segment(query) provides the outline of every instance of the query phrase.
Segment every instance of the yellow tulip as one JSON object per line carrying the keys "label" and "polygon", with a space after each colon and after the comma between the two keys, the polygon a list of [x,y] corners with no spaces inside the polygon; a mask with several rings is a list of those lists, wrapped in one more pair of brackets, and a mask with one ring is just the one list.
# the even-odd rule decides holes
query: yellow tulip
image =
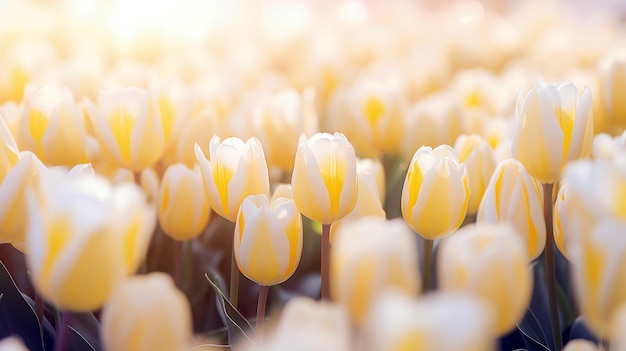
{"label": "yellow tulip", "polygon": [[420,289],[420,274],[418,270],[417,244],[415,236],[401,219],[387,221],[383,218],[375,217],[365,217],[357,220],[348,222],[342,225],[333,244],[331,252],[331,288],[333,300],[345,306],[353,319],[358,324],[362,324],[366,321],[371,304],[381,292],[388,288],[396,288],[414,296]]}
{"label": "yellow tulip", "polygon": [[235,227],[234,244],[234,252],[236,261],[242,274],[261,285],[268,286],[278,284],[288,279],[295,271],[299,263],[302,250],[302,243],[303,237],[301,216],[292,200],[282,197],[277,198],[270,202],[265,194],[246,196],[240,208]]}
{"label": "yellow tulip", "polygon": [[516,113],[517,118],[512,145],[512,156],[521,161],[532,176],[543,183],[554,183],[559,180],[566,162],[590,156],[594,136],[591,94],[587,87],[579,97],[576,87],[572,83],[557,85],[537,83],[528,93],[524,99],[518,98]]}
{"label": "yellow tulip", "polygon": [[258,194],[269,195],[269,180],[268,171],[263,149],[257,138],[250,138],[245,143],[240,139],[233,137],[221,141],[219,137],[214,136],[209,145],[210,160],[207,160],[201,148],[196,144],[194,149],[202,176],[206,195],[211,206],[216,213],[232,222],[236,221],[238,210],[246,196]]}
{"label": "yellow tulip", "polygon": [[54,86],[45,86],[44,88],[28,90],[25,99],[18,137],[18,142],[21,149],[33,151],[45,164],[71,166],[88,161],[87,146],[87,132],[81,108],[74,100],[72,93],[66,88]]}
{"label": "yellow tulip", "polygon": [[508,159],[500,162],[493,175],[488,185],[478,210],[477,217],[477,223],[489,223],[508,222],[513,225],[517,234],[526,242],[528,255],[532,259],[537,258],[542,252],[545,246],[546,238],[546,232],[543,211],[543,200],[542,189],[536,180],[531,177],[519,161],[512,159]]}
{"label": "yellow tulip", "polygon": [[467,295],[444,293],[431,294],[416,300],[396,291],[387,291],[373,304],[371,317],[365,330],[366,350],[375,351],[435,350],[440,351],[494,351],[496,335],[492,329],[492,316],[487,305],[476,299]]}
{"label": "yellow tulip", "polygon": [[455,144],[454,148],[458,156],[459,162],[465,164],[469,176],[470,192],[470,196],[468,204],[467,214],[476,214],[487,185],[497,165],[493,149],[485,139],[478,135],[474,134],[470,135],[460,135]]}
{"label": "yellow tulip", "polygon": [[133,88],[111,91],[102,91],[99,96],[98,108],[86,98],[83,102],[97,138],[104,157],[110,162],[135,171],[139,171],[145,168],[153,166],[164,152],[164,133],[160,116],[149,93],[143,89]]}
{"label": "yellow tulip", "polygon": [[575,339],[570,341],[565,345],[563,351],[599,351],[598,345],[588,340],[582,339]]}
{"label": "yellow tulip", "polygon": [[176,289],[170,277],[162,273],[157,272],[133,277],[120,282],[113,292],[103,308],[101,334],[105,350],[132,350],[136,351],[161,350],[183,350],[190,349],[192,330],[191,308],[185,295],[180,291]]}
{"label": "yellow tulip", "polygon": [[511,330],[523,317],[530,301],[532,290],[532,273],[528,266],[530,261],[526,252],[526,245],[519,237],[511,226],[504,224],[483,224],[465,226],[453,235],[443,241],[438,258],[438,282],[442,291],[456,291],[470,294],[483,300],[488,304],[495,314],[493,330],[501,335]]}
{"label": "yellow tulip", "polygon": [[431,240],[443,237],[451,233],[459,227],[465,218],[470,194],[470,188],[468,175],[464,165],[459,165],[455,151],[449,145],[442,145],[434,149],[427,147],[422,147],[416,151],[411,161],[402,191],[401,205],[402,215],[411,228],[425,238]]}
{"label": "yellow tulip", "polygon": [[343,134],[337,133],[333,135],[325,133],[317,133],[308,139],[302,134],[300,138],[295,160],[291,183],[295,202],[299,210],[307,217],[323,224],[329,224],[344,217],[350,213],[356,205],[357,191],[356,160],[354,149]]}
{"label": "yellow tulip", "polygon": [[134,272],[145,255],[155,223],[155,212],[146,206],[144,193],[134,184],[129,183],[112,186],[104,179],[97,176],[81,175],[59,177],[57,172],[50,171],[41,181],[41,187],[38,192],[30,192],[27,198],[28,212],[28,227],[26,235],[27,264],[35,287],[42,296],[62,309],[74,311],[96,310],[105,302],[116,283],[125,276]]}
{"label": "yellow tulip", "polygon": [[158,214],[159,222],[164,232],[175,240],[183,241],[195,238],[199,236],[207,225],[210,215],[210,207],[207,199],[204,195],[204,187],[199,167],[197,165],[192,169],[187,168],[185,164],[173,164],[167,168],[163,176],[158,192]]}

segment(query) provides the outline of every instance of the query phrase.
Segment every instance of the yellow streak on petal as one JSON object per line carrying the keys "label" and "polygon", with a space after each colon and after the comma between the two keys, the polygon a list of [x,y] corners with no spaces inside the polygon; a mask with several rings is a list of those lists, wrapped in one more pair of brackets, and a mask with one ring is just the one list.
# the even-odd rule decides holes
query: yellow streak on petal
{"label": "yellow streak on petal", "polygon": [[172,132],[173,124],[175,116],[175,111],[173,106],[167,97],[163,96],[159,98],[157,103],[159,112],[161,117],[161,122],[164,134],[164,138],[166,142],[169,141],[170,136]]}
{"label": "yellow streak on petal", "polygon": [[409,192],[408,213],[410,213],[417,202],[420,190],[424,177],[419,166],[417,160],[413,165],[412,169],[409,170],[408,177],[407,181],[409,182]]}
{"label": "yellow streak on petal", "polygon": [[337,156],[333,146],[331,146],[330,156],[327,160],[323,160],[320,165],[320,170],[327,190],[329,195],[330,203],[330,210],[331,216],[336,216],[339,212],[340,197],[344,182],[344,178],[347,171],[345,162],[341,162],[337,158]]}
{"label": "yellow streak on petal", "polygon": [[138,245],[141,245],[139,239],[141,224],[140,217],[135,217],[124,234],[124,243],[125,247],[124,258],[125,267],[130,274],[133,274],[139,262],[140,257],[137,257],[137,249]]}
{"label": "yellow streak on petal", "polygon": [[72,234],[72,228],[70,220],[67,218],[59,218],[51,223],[48,229],[47,238],[48,241],[46,247],[47,251],[45,255],[45,258],[42,269],[42,277],[45,281],[50,278],[51,271],[57,262],[59,255],[70,239]]}
{"label": "yellow streak on petal", "polygon": [[130,162],[131,154],[131,134],[135,124],[136,120],[124,107],[116,108],[109,118],[109,125],[119,149],[124,162]]}
{"label": "yellow streak on petal", "polygon": [[350,287],[350,294],[347,295],[349,308],[355,320],[359,322],[363,322],[367,315],[367,311],[371,302],[372,288],[372,281],[373,275],[376,269],[376,263],[373,259],[366,257],[359,264],[354,274],[353,283]]}
{"label": "yellow streak on petal", "polygon": [[427,344],[423,336],[419,334],[414,331],[411,331],[406,333],[403,337],[401,337],[392,350],[395,351],[415,351],[426,350],[426,346]]}
{"label": "yellow streak on petal", "polygon": [[161,213],[165,213],[165,212],[168,208],[169,203],[170,189],[169,183],[166,178],[164,185],[164,188],[162,201],[161,206]]}
{"label": "yellow streak on petal", "polygon": [[239,228],[239,233],[238,231],[239,238],[239,242],[241,243],[245,227],[245,217],[243,211],[240,211],[239,216],[238,222]]}
{"label": "yellow streak on petal", "polygon": [[29,131],[32,137],[35,141],[37,145],[37,152],[40,159],[43,155],[42,140],[49,123],[48,116],[36,109],[30,109],[28,116],[29,126]]}
{"label": "yellow streak on petal", "polygon": [[[299,235],[301,225],[298,218],[293,218],[286,230],[286,236],[288,240],[290,249],[289,254],[289,263],[283,279],[286,279],[285,275],[289,275],[293,273],[299,263],[297,260]],[[300,214],[296,212],[296,216],[300,216]]]}
{"label": "yellow streak on petal", "polygon": [[538,243],[538,233],[537,229],[533,223],[531,215],[531,206],[529,198],[528,189],[523,186],[523,191],[524,201],[526,209],[526,216],[529,230],[528,231],[528,245],[527,249],[530,257],[535,258],[535,255],[534,251],[536,250]]}
{"label": "yellow streak on petal", "polygon": [[246,268],[249,278],[255,281],[261,285],[269,286],[274,284],[282,274],[279,270],[279,265],[276,255],[282,253],[276,251],[272,244],[270,228],[267,218],[262,218],[258,223],[258,227],[249,229],[246,240],[252,240],[252,245],[253,249],[250,252],[250,257]]}
{"label": "yellow streak on petal", "polygon": [[567,159],[567,155],[571,141],[574,123],[574,117],[566,112],[562,109],[558,107],[555,112],[557,117],[559,124],[564,136],[563,160]]}
{"label": "yellow streak on petal", "polygon": [[364,107],[364,113],[367,120],[371,128],[375,128],[378,121],[385,111],[385,107],[382,101],[378,98],[374,96],[370,96],[366,101]]}
{"label": "yellow streak on petal", "polygon": [[481,98],[479,92],[476,90],[472,90],[470,94],[467,97],[465,101],[466,106],[471,107],[477,107],[481,106]]}
{"label": "yellow streak on petal", "polygon": [[211,163],[213,173],[214,181],[220,197],[220,202],[223,210],[226,216],[230,215],[229,214],[228,199],[229,194],[228,191],[228,186],[231,179],[234,173],[234,171],[226,166],[222,160],[219,159]]}

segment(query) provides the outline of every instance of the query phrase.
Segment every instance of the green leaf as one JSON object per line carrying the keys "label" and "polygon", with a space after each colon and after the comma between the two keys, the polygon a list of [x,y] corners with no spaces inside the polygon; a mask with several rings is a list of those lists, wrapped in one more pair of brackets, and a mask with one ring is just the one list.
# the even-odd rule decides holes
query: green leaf
{"label": "green leaf", "polygon": [[231,346],[243,338],[253,341],[251,336],[253,331],[252,327],[245,317],[241,315],[228,299],[223,292],[225,286],[221,279],[217,274],[209,273],[205,273],[205,277],[215,292],[219,315],[228,331],[228,335],[229,343]]}
{"label": "green leaf", "polygon": [[76,335],[78,337],[72,337],[71,342],[77,339],[76,342],[80,344],[86,344],[91,349],[97,351],[102,349],[99,336],[100,325],[98,321],[92,313],[87,312],[85,313],[74,313],[69,324],[72,330]]}

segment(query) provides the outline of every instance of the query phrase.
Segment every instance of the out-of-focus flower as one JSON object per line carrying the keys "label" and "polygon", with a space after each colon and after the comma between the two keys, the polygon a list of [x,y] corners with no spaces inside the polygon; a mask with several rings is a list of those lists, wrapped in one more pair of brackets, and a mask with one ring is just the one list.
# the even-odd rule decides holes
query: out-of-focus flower
{"label": "out-of-focus flower", "polygon": [[192,329],[191,309],[185,295],[176,289],[170,277],[163,273],[156,272],[146,275],[133,277],[120,282],[114,290],[103,308],[101,334],[105,350],[185,350],[190,348]]}
{"label": "out-of-focus flower", "polygon": [[422,147],[415,152],[410,164],[403,188],[401,202],[402,215],[411,228],[426,239],[436,239],[446,236],[458,228],[464,220],[466,214],[470,193],[469,179],[465,166],[459,163],[454,149],[447,145],[441,145],[434,149],[427,147]]}
{"label": "out-of-focus flower", "polygon": [[269,195],[269,180],[268,171],[263,149],[257,138],[251,138],[244,142],[238,138],[232,137],[221,141],[218,136],[214,136],[209,145],[210,160],[207,160],[201,148],[196,143],[194,150],[202,175],[206,195],[210,204],[214,211],[231,222],[235,222],[239,208],[246,196],[258,194]]}
{"label": "out-of-focus flower", "polygon": [[158,214],[159,222],[164,232],[173,238],[180,241],[192,239],[200,235],[207,224],[210,216],[210,207],[207,199],[204,193],[204,187],[199,167],[197,165],[192,169],[187,168],[185,164],[174,164],[168,167],[161,181],[158,193]]}
{"label": "out-of-focus flower", "polygon": [[447,293],[439,293],[426,296],[416,300],[395,291],[389,291],[378,298],[374,304],[366,333],[368,344],[367,350],[379,351],[424,350],[453,351],[486,351],[495,350],[495,340],[496,336],[492,328],[493,322],[493,317],[487,306],[480,301],[467,295]]}
{"label": "out-of-focus flower", "polygon": [[373,178],[378,189],[380,202],[384,203],[386,195],[386,185],[385,170],[383,166],[382,162],[377,159],[371,159],[368,158],[364,159],[357,159],[357,174],[363,173],[368,175],[368,177],[373,177]]}
{"label": "out-of-focus flower", "polygon": [[381,292],[388,288],[395,288],[413,295],[419,292],[420,284],[418,268],[417,248],[415,237],[401,219],[387,221],[383,218],[375,217],[365,217],[357,220],[348,222],[341,226],[333,243],[331,253],[331,286],[333,299],[346,307],[355,322],[362,325],[366,320],[372,303]]}
{"label": "out-of-focus flower", "polygon": [[[588,340],[584,339],[575,339],[570,341],[565,345],[563,351],[599,351],[598,345]],[[619,350],[621,349],[616,349]]]}
{"label": "out-of-focus flower", "polygon": [[470,135],[460,135],[455,144],[454,148],[458,156],[459,163],[464,163],[469,177],[470,193],[467,212],[469,214],[476,214],[482,198],[491,177],[496,167],[496,162],[493,150],[487,141],[477,134]]}
{"label": "out-of-focus flower", "polygon": [[599,133],[594,136],[591,155],[595,159],[607,159],[613,157],[617,153],[626,151],[626,132],[623,132],[620,136],[612,137],[608,134],[604,133]]}
{"label": "out-of-focus flower", "polygon": [[31,89],[25,98],[18,137],[18,144],[22,150],[29,150],[33,152],[46,164],[71,166],[88,161],[87,146],[87,133],[82,111],[78,104],[74,101],[74,97],[68,89],[49,85],[39,89]]}
{"label": "out-of-focus flower", "polygon": [[517,102],[516,113],[517,122],[513,138],[512,149],[512,156],[521,161],[530,174],[542,183],[553,183],[559,180],[564,166],[568,162],[590,156],[594,132],[593,127],[593,116],[591,112],[592,104],[590,91],[586,87],[580,97],[575,86],[571,83],[559,85],[555,85],[544,83],[536,83],[524,98],[519,97]]}
{"label": "out-of-focus flower", "polygon": [[491,116],[496,116],[505,113],[512,104],[514,96],[508,89],[502,89],[507,86],[491,71],[481,68],[477,68],[462,71],[456,75],[451,88],[460,96],[465,109],[476,109],[483,110]]}
{"label": "out-of-focus flower", "polygon": [[352,211],[356,204],[358,187],[357,183],[355,151],[344,135],[339,133],[333,135],[325,133],[318,133],[307,139],[305,135],[301,135],[296,155],[292,177],[292,188],[295,202],[299,210],[306,216],[323,224],[329,224],[346,216]]}
{"label": "out-of-focus flower", "polygon": [[531,298],[532,286],[532,271],[528,268],[529,262],[525,244],[508,224],[482,224],[480,225],[469,225],[461,229],[443,242],[438,259],[438,281],[443,291],[456,291],[468,293],[481,299],[490,306],[495,314],[494,325],[495,330],[500,336],[511,330],[524,315]]}
{"label": "out-of-focus flower", "polygon": [[601,103],[603,107],[603,111],[606,117],[609,129],[618,130],[626,125],[626,101],[623,97],[623,93],[626,89],[626,56],[616,56],[607,58],[601,63],[599,73],[599,86]]}
{"label": "out-of-focus flower", "polygon": [[[620,351],[626,349],[626,336],[623,331],[626,330],[626,304],[621,304],[614,313],[612,320],[610,322],[610,326],[606,333],[610,342],[610,351]],[[592,349],[589,351],[597,351]]]}
{"label": "out-of-focus flower", "polygon": [[518,160],[509,159],[501,162],[496,169],[488,185],[478,210],[477,217],[477,223],[489,223],[508,222],[512,224],[516,233],[526,242],[528,255],[533,259],[539,256],[545,247],[546,237],[545,223],[543,213],[543,200],[541,187],[536,180],[532,178]]}
{"label": "out-of-focus flower", "polygon": [[293,194],[291,186],[291,184],[280,183],[275,185],[269,202],[273,202],[276,198],[283,197],[289,199],[293,199]]}
{"label": "out-of-focus flower", "polygon": [[160,116],[149,93],[143,89],[132,88],[100,92],[97,108],[88,98],[83,100],[90,121],[94,128],[94,132],[99,142],[104,158],[113,163],[132,170],[137,171],[153,166],[161,156],[164,150],[164,134]]}
{"label": "out-of-focus flower", "polygon": [[0,119],[0,184],[2,184],[3,180],[7,174],[17,163],[19,159],[19,150],[17,145],[12,134],[4,120]]}
{"label": "out-of-focus flower", "polygon": [[27,263],[35,287],[42,296],[63,309],[75,311],[84,311],[97,309],[105,302],[115,284],[126,275],[133,273],[143,259],[155,224],[155,213],[146,203],[144,194],[136,185],[129,183],[112,186],[104,179],[97,176],[84,175],[59,177],[58,172],[51,172],[42,177],[39,191],[30,191],[27,196],[28,214],[28,226],[26,236]]}
{"label": "out-of-focus flower", "polygon": [[235,227],[234,244],[234,252],[236,261],[240,270],[245,276],[261,285],[268,286],[278,284],[288,279],[295,271],[299,263],[302,250],[303,233],[301,216],[292,199],[281,197],[275,198],[271,203],[265,194],[259,195],[250,195],[245,198],[240,208]]}
{"label": "out-of-focus flower", "polygon": [[0,104],[0,119],[4,120],[14,138],[19,134],[20,117],[21,107],[16,103],[11,101]]}
{"label": "out-of-focus flower", "polygon": [[13,336],[11,337],[7,337],[1,340],[0,343],[0,351],[28,351],[28,349],[19,338]]}
{"label": "out-of-focus flower", "polygon": [[567,253],[567,249],[574,233],[573,225],[574,221],[573,217],[574,215],[571,203],[570,186],[566,181],[562,185],[558,193],[554,207],[553,227],[554,229],[554,239],[557,247],[562,254],[566,257],[568,257]]}

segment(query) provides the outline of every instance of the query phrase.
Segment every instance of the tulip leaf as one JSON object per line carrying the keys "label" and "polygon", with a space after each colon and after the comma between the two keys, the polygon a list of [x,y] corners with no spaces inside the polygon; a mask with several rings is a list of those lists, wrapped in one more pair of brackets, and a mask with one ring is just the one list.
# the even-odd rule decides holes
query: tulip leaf
{"label": "tulip leaf", "polygon": [[12,335],[17,335],[22,339],[29,350],[33,351],[44,350],[44,344],[42,336],[40,332],[40,325],[33,307],[27,301],[17,287],[13,279],[3,263],[0,260],[0,292],[2,295],[0,302],[0,339]]}
{"label": "tulip leaf", "polygon": [[76,330],[71,324],[69,327],[71,332],[68,345],[68,350],[86,350],[97,351],[87,340],[84,336]]}
{"label": "tulip leaf", "polygon": [[217,274],[205,273],[205,277],[215,292],[216,297],[218,304],[218,312],[222,320],[228,331],[228,337],[231,348],[243,337],[253,342],[253,339],[248,335],[252,335],[252,327],[245,317],[241,315],[237,309],[231,303],[223,292],[223,288],[219,288],[225,286]]}
{"label": "tulip leaf", "polygon": [[74,313],[69,324],[72,330],[78,337],[74,337],[69,341],[72,342],[75,338],[77,343],[87,344],[89,348],[96,351],[102,349],[100,342],[99,336],[100,324],[94,315],[89,312],[84,313]]}
{"label": "tulip leaf", "polygon": [[569,336],[569,340],[579,339],[583,339],[588,340],[598,345],[600,342],[596,336],[590,331],[586,324],[583,316],[579,316],[579,317],[575,319],[570,330]]}

